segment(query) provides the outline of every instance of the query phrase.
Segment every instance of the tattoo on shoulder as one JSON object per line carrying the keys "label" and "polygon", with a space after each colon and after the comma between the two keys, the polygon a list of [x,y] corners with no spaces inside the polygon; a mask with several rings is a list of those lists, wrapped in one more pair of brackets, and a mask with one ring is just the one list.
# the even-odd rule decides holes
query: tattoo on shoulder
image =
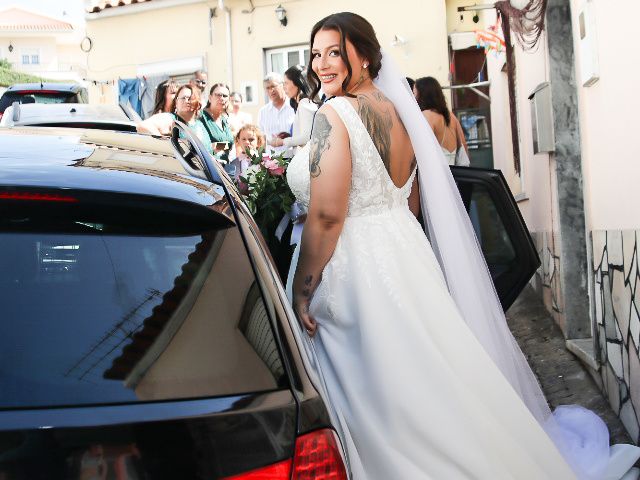
{"label": "tattoo on shoulder", "polygon": [[[390,163],[391,141],[391,130],[393,119],[388,105],[389,101],[381,92],[377,91],[366,95],[359,95],[357,98],[357,110],[359,115],[371,137],[375,146],[378,151],[387,171],[389,171]],[[369,95],[377,102],[384,103],[378,107],[374,106]]]}
{"label": "tattoo on shoulder", "polygon": [[310,174],[313,177],[317,177],[321,174],[320,163],[321,158],[324,152],[330,148],[329,137],[332,127],[325,114],[320,112],[315,115],[310,143],[310,158],[309,162]]}

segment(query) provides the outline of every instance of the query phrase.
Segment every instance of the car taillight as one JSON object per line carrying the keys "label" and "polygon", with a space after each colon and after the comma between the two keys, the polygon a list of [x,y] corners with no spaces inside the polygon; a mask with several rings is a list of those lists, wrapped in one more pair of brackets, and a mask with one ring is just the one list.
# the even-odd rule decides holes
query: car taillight
{"label": "car taillight", "polygon": [[290,480],[291,472],[291,460],[287,458],[287,460],[274,464],[230,477],[226,477],[221,480]]}
{"label": "car taillight", "polygon": [[346,470],[338,446],[335,434],[331,429],[323,429],[306,434],[297,438],[293,463],[290,459],[274,464],[230,477],[226,477],[222,480],[347,480]]}
{"label": "car taillight", "polygon": [[0,200],[13,200],[36,201],[58,202],[71,203],[78,202],[78,199],[70,196],[57,194],[25,192],[12,192],[0,191]]}
{"label": "car taillight", "polygon": [[335,434],[332,430],[328,429],[321,430],[309,433],[298,438],[296,442],[296,448],[293,466],[292,480],[346,480],[347,476],[343,460],[339,450]]}

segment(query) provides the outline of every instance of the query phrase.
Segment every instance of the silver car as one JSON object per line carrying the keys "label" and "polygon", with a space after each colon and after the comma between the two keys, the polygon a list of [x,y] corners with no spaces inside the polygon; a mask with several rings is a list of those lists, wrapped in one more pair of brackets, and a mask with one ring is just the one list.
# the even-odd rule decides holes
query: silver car
{"label": "silver car", "polygon": [[36,126],[84,128],[136,132],[135,123],[142,120],[139,115],[128,106],[116,105],[96,105],[77,103],[61,103],[55,104],[33,103],[22,104],[15,102],[7,108],[0,121],[0,126]]}

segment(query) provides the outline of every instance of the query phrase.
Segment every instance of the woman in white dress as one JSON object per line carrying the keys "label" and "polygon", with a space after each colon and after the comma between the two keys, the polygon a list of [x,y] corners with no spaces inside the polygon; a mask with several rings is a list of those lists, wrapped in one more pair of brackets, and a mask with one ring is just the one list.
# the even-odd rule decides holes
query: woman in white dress
{"label": "woman in white dress", "polygon": [[[456,188],[435,138],[427,139],[427,155],[433,162],[426,171],[420,138],[433,135],[407,89],[407,112],[400,112],[390,99],[372,81],[384,73],[381,50],[370,23],[353,13],[339,13],[319,21],[311,32],[311,82],[316,94],[320,86],[330,99],[317,111],[310,143],[298,152],[288,167],[287,179],[298,200],[309,206],[301,242],[294,254],[287,284],[288,293],[310,341],[323,382],[322,390],[335,410],[354,480],[569,479],[577,477],[539,422],[548,420],[543,407],[533,413],[541,396],[538,385],[509,372],[524,362],[526,374],[534,378],[516,346],[512,360],[508,333],[505,341],[492,340],[470,317],[486,317],[485,302],[504,319],[482,259],[479,264],[489,282],[478,291],[473,285],[463,292],[456,287],[473,275],[479,251],[464,210],[459,215],[445,209],[454,203],[462,205],[458,197],[443,196],[444,222],[429,210],[425,223],[466,221],[450,235],[456,252],[464,264],[460,276],[449,276],[448,250],[437,244],[437,258],[414,216],[431,194],[418,192],[416,161],[420,167],[420,185],[438,194],[439,184],[428,183],[431,175],[453,192]],[[469,236],[471,243],[462,246],[460,238]],[[431,232],[433,242],[437,242],[441,232]],[[437,260],[448,264],[444,275]],[[466,295],[471,300],[469,309],[462,298]]]}
{"label": "woman in white dress", "polygon": [[292,148],[294,155],[297,148],[306,145],[310,138],[311,130],[315,113],[318,106],[309,99],[309,86],[304,76],[304,69],[300,66],[293,66],[285,71],[283,86],[285,92],[295,113],[292,129],[292,133],[290,137],[282,138],[275,136],[268,141],[269,145],[276,147],[282,146]]}
{"label": "woman in white dress", "polygon": [[423,77],[416,80],[413,87],[413,92],[420,109],[427,120],[439,142],[446,160],[450,165],[469,166],[468,148],[461,125],[455,115],[448,109],[442,88],[437,79],[430,77]]}

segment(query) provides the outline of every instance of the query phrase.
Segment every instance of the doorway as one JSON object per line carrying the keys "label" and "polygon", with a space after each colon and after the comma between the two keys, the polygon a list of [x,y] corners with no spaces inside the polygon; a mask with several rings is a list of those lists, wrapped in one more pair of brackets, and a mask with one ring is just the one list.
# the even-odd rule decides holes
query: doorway
{"label": "doorway", "polygon": [[[462,126],[469,149],[469,154],[472,167],[493,168],[493,155],[491,135],[491,125],[489,93],[489,86],[480,86],[475,88],[485,94],[486,98],[469,88],[451,88],[452,109]],[[486,57],[484,49],[472,47],[458,50],[450,49],[450,57],[452,86],[475,83],[487,80],[487,70]]]}

